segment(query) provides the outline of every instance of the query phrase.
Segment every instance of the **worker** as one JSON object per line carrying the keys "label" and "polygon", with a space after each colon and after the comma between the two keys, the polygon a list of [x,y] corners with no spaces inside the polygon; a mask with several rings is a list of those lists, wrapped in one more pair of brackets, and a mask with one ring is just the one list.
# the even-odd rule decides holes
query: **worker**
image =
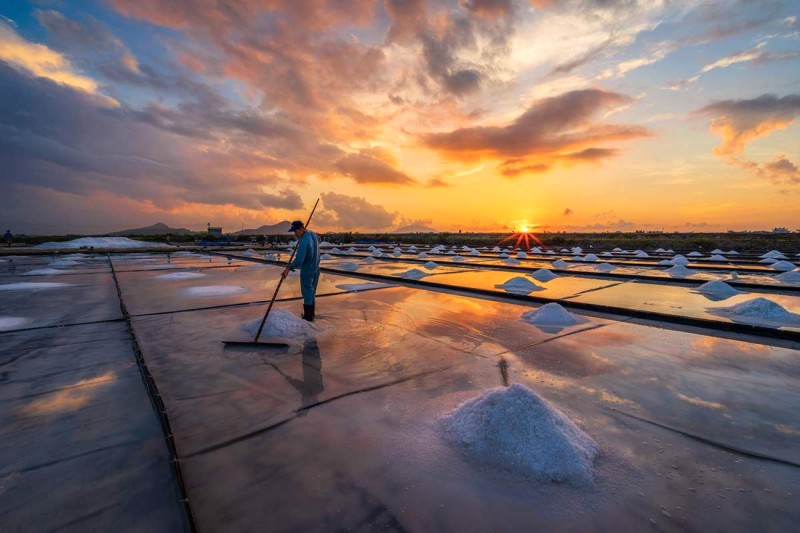
{"label": "worker", "polygon": [[6,230],[5,234],[4,235],[4,240],[7,245],[7,247],[11,247],[12,246],[13,236],[10,230]]}
{"label": "worker", "polygon": [[282,274],[283,279],[287,276],[290,270],[300,269],[301,292],[303,297],[303,313],[302,318],[313,323],[315,316],[315,296],[320,274],[320,256],[319,247],[320,241],[317,234],[306,229],[302,221],[293,221],[289,232],[293,232],[298,240],[295,258],[286,268]]}

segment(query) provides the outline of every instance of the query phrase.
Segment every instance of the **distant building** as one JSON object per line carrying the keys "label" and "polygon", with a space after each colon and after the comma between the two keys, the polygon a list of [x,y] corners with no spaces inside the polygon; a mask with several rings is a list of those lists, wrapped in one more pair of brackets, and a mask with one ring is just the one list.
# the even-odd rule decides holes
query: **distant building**
{"label": "distant building", "polygon": [[783,227],[775,227],[772,231],[773,234],[781,234],[790,233],[790,232],[787,228]]}
{"label": "distant building", "polygon": [[210,226],[210,222],[209,224],[208,222],[207,233],[213,237],[219,238],[223,238],[222,227],[214,227]]}

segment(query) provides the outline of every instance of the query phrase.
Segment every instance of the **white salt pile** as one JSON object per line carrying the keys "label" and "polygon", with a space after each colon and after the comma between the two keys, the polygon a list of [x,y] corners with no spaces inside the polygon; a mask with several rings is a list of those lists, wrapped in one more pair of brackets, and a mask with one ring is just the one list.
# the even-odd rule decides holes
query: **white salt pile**
{"label": "white salt pile", "polygon": [[423,252],[420,253],[416,255],[418,256],[416,257],[421,258],[427,258],[430,256],[427,253]]}
{"label": "white salt pile", "polygon": [[603,252],[601,255],[601,256],[606,257],[613,257],[613,254],[610,252]]}
{"label": "white salt pile", "polygon": [[[735,250],[730,250],[727,252],[722,252],[726,255],[739,255],[739,253]],[[800,255],[799,253],[798,255]]]}
{"label": "white salt pile", "polygon": [[518,253],[517,251],[516,257],[519,259],[527,258],[528,256],[528,254],[527,253],[523,251],[519,251]]}
{"label": "white salt pile", "polygon": [[453,263],[454,262],[465,262],[466,260],[467,259],[462,256],[456,256],[452,258]]}
{"label": "white salt pile", "polygon": [[[319,330],[318,326],[311,322],[304,320],[298,315],[290,311],[282,309],[272,309],[262,331],[262,337],[281,337],[289,339],[301,339],[313,337],[317,334]],[[242,326],[242,330],[254,337],[258,331],[262,318],[258,318]]]}
{"label": "white salt pile", "polygon": [[724,254],[725,252],[718,248],[716,248],[709,253],[714,254]]}
{"label": "white salt pile", "polygon": [[268,260],[274,261],[277,260],[277,255],[273,253],[266,253],[265,255],[265,259]]}
{"label": "white salt pile", "polygon": [[501,252],[501,248],[498,246],[496,246],[492,248],[492,252],[498,253]]}
{"label": "white salt pile", "polygon": [[693,251],[689,253],[686,255],[689,257],[702,257],[702,253],[700,253],[696,251]]}
{"label": "white salt pile", "polygon": [[577,255],[582,253],[583,251],[584,250],[580,247],[573,247],[571,251],[572,253]]}
{"label": "white salt pile", "polygon": [[4,284],[0,286],[0,291],[38,290],[60,288],[73,286],[72,284],[64,283],[52,283],[44,282],[40,283],[34,282],[17,282],[19,283]]}
{"label": "white salt pile", "polygon": [[778,262],[778,260],[774,258],[765,258],[761,260],[760,259],[759,263],[764,264],[772,264]]}
{"label": "white salt pile", "polygon": [[622,248],[616,247],[612,250],[612,252],[619,253],[623,252]]}
{"label": "white salt pile", "polygon": [[424,277],[429,275],[429,274],[421,270],[415,268],[396,274],[397,276],[402,277],[408,279],[420,279]]}
{"label": "white salt pile", "polygon": [[462,245],[461,249],[465,251],[467,251],[471,250],[470,247],[466,246],[467,245]]}
{"label": "white salt pile", "polygon": [[203,297],[212,297],[234,295],[242,294],[250,291],[247,287],[240,286],[220,285],[216,285],[212,286],[205,286],[193,287],[185,289],[185,293],[190,296]]}
{"label": "white salt pile", "polygon": [[655,252],[656,253],[665,253],[666,251],[666,250],[660,247],[661,248],[656,249]]}
{"label": "white salt pile", "polygon": [[518,294],[529,294],[530,292],[544,290],[544,288],[523,277],[514,277],[501,284],[494,285],[499,288],[511,293]]}
{"label": "white salt pile", "polygon": [[546,254],[551,255],[555,255],[555,251],[553,250],[549,250],[545,252]]}
{"label": "white salt pile", "polygon": [[429,261],[425,263],[424,262],[423,267],[429,270],[432,270],[438,268],[439,266],[436,262],[430,261]]}
{"label": "white salt pile", "polygon": [[642,250],[636,250],[634,254],[636,258],[645,258],[649,257],[649,254]]}
{"label": "white salt pile", "polygon": [[688,268],[682,265],[677,265],[664,271],[670,275],[670,276],[675,277],[685,277],[690,276],[696,273],[695,271]]}
{"label": "white salt pile", "polygon": [[331,243],[327,241],[322,241],[319,246],[322,248],[328,247],[332,247],[335,246]]}
{"label": "white salt pile", "polygon": [[371,252],[371,254],[374,257],[380,257],[385,254],[380,250],[378,249],[375,250]]}
{"label": "white salt pile", "polygon": [[716,261],[729,261],[724,256],[717,254],[713,254],[709,259],[709,260]]}
{"label": "white salt pile", "polygon": [[700,293],[713,298],[722,300],[742,293],[723,281],[709,281],[699,286],[694,292]]}
{"label": "white salt pile", "polygon": [[779,271],[786,272],[794,270],[796,267],[794,264],[788,261],[778,261],[772,264],[771,263],[771,268]]}
{"label": "white salt pile", "polygon": [[126,237],[85,237],[64,242],[47,242],[37,245],[36,248],[43,249],[78,249],[84,247],[107,248],[124,248],[167,247],[168,245],[161,243],[139,241],[130,239]]}
{"label": "white salt pile", "polygon": [[520,384],[513,384],[509,387],[491,389],[463,404],[443,418],[442,424],[450,441],[468,456],[481,463],[487,464],[542,481],[568,482],[577,485],[591,483],[593,479],[593,462],[601,450],[596,442],[579,428],[560,411],[530,389]]}
{"label": "white salt pile", "polygon": [[257,253],[252,249],[247,249],[242,255],[247,257],[251,257],[255,255]]}
{"label": "white salt pile", "polygon": [[22,328],[25,325],[30,321],[24,317],[4,316],[0,316],[0,331],[8,331]]}
{"label": "white salt pile", "polygon": [[472,249],[470,252],[470,255],[473,256],[477,256],[481,255],[481,252],[476,249]]}
{"label": "white salt pile", "polygon": [[588,320],[573,314],[568,311],[559,304],[554,302],[551,302],[535,310],[528,311],[522,314],[522,319],[529,323],[539,326],[551,326],[566,327],[584,323]]}
{"label": "white salt pile", "polygon": [[36,269],[25,272],[24,275],[29,275],[33,276],[42,275],[56,275],[67,274],[71,272],[68,270],[48,268],[43,269]]}
{"label": "white salt pile", "polygon": [[530,253],[541,254],[542,252],[541,248],[537,247],[535,247],[530,250],[532,252]]}
{"label": "white salt pile", "polygon": [[334,259],[334,256],[326,253],[320,256],[320,259],[325,260],[329,260]]}
{"label": "white salt pile", "polygon": [[341,264],[337,267],[343,270],[353,272],[351,271],[356,271],[361,266],[356,263],[352,262],[346,262]]}
{"label": "white salt pile", "polygon": [[594,262],[598,260],[599,259],[597,255],[593,254],[590,253],[583,257],[583,260],[589,262]]}
{"label": "white salt pile", "polygon": [[776,327],[785,325],[796,326],[800,326],[800,315],[792,313],[777,303],[762,297],[739,303],[729,307],[717,308],[709,308],[708,312],[714,314],[730,318],[729,319]]}
{"label": "white salt pile", "polygon": [[336,247],[335,247],[330,250],[331,255],[332,254],[339,254],[343,253],[341,250]]}
{"label": "white salt pile", "polygon": [[409,248],[409,251],[416,251],[417,249],[417,247],[416,246],[412,244]]}
{"label": "white salt pile", "polygon": [[504,258],[504,263],[508,265],[519,265],[520,263],[521,262],[517,259],[513,258],[506,258],[505,260]]}
{"label": "white salt pile", "polygon": [[766,258],[783,259],[787,259],[787,258],[784,254],[777,250],[772,250],[762,255],[759,257]]}
{"label": "white salt pile", "polygon": [[555,274],[551,271],[547,269],[540,269],[528,275],[540,282],[547,282],[559,277],[559,276]]}
{"label": "white salt pile", "polygon": [[776,280],[777,279],[784,283],[800,283],[800,271],[790,271],[776,276]]}
{"label": "white salt pile", "polygon": [[194,272],[176,272],[172,273],[164,274],[155,276],[156,279],[165,280],[183,280],[198,279],[206,276],[206,274]]}
{"label": "white salt pile", "polygon": [[369,256],[364,259],[364,262],[369,263],[373,263],[377,260],[373,257]]}
{"label": "white salt pile", "polygon": [[578,255],[571,257],[571,261],[578,262],[583,262],[583,258],[580,256],[576,256]]}
{"label": "white salt pile", "polygon": [[499,258],[504,259],[509,257],[508,253],[507,253],[504,252],[499,255]]}
{"label": "white salt pile", "polygon": [[658,262],[658,265],[663,266],[672,266],[676,265],[670,260],[666,260],[666,259]]}
{"label": "white salt pile", "polygon": [[451,250],[447,252],[446,255],[456,255],[456,252],[452,250]]}
{"label": "white salt pile", "polygon": [[570,250],[566,249],[567,248],[563,248],[559,251],[562,253],[566,254],[570,253]]}
{"label": "white salt pile", "polygon": [[398,247],[393,250],[392,255],[395,255],[393,256],[398,257],[402,255],[403,253],[402,249]]}
{"label": "white salt pile", "polygon": [[563,269],[568,268],[569,264],[565,261],[561,259],[558,259],[552,263],[552,266],[559,269]]}
{"label": "white salt pile", "polygon": [[595,267],[598,271],[605,272],[610,272],[616,269],[617,267],[611,264],[607,263],[604,262],[597,265]]}
{"label": "white salt pile", "polygon": [[689,264],[689,260],[684,256],[679,254],[672,257],[671,260],[674,265],[683,266],[685,266]]}
{"label": "white salt pile", "polygon": [[359,291],[375,289],[394,286],[393,285],[384,283],[372,282],[365,282],[363,283],[344,284],[336,285],[336,289],[337,288],[347,291]]}

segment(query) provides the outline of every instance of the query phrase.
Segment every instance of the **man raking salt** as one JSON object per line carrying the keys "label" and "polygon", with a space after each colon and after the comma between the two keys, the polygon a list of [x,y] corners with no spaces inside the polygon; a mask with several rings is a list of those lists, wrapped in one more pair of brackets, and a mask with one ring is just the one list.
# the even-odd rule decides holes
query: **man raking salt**
{"label": "man raking salt", "polygon": [[315,295],[320,275],[320,251],[319,247],[320,241],[317,234],[306,229],[302,221],[297,220],[291,223],[290,232],[293,232],[298,240],[295,258],[287,267],[282,274],[283,278],[287,276],[290,270],[300,269],[301,292],[303,299],[303,313],[302,318],[313,323],[315,315]]}

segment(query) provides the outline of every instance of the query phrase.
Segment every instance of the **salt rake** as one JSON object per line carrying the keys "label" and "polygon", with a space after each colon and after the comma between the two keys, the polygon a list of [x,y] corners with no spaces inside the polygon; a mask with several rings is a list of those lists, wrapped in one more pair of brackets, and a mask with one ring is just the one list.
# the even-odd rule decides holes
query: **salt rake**
{"label": "salt rake", "polygon": [[[254,339],[250,341],[238,340],[222,340],[226,347],[258,347],[269,348],[290,347],[289,340],[281,337],[275,337],[265,340],[260,340],[261,335],[264,327],[285,277],[282,273],[279,279],[278,283]],[[308,218],[305,228],[309,228],[308,227],[319,202],[318,198]],[[289,258],[289,265],[294,258],[300,241],[298,240]]]}

